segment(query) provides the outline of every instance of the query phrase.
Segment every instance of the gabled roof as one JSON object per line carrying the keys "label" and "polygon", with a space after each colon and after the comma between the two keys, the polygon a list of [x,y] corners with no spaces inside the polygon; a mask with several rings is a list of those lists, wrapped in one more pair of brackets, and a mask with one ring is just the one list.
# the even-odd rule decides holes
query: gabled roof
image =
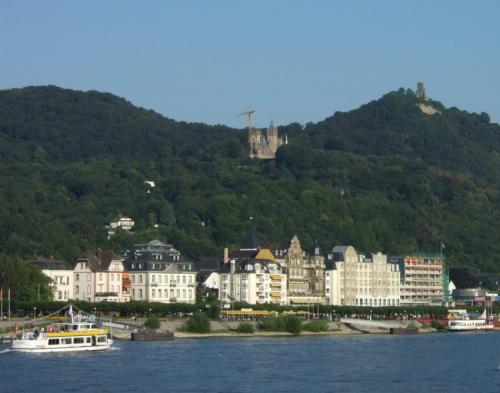
{"label": "gabled roof", "polygon": [[165,247],[168,245],[156,239],[151,241],[145,244],[149,245],[147,246],[156,247]]}
{"label": "gabled roof", "polygon": [[229,258],[232,259],[239,259],[252,258],[256,255],[258,251],[256,250],[235,250],[229,252]]}
{"label": "gabled roof", "polygon": [[77,262],[83,260],[88,262],[89,266],[92,271],[107,271],[110,265],[113,260],[123,260],[112,251],[104,250],[97,250],[95,253],[91,251],[87,251],[78,258],[77,257]]}
{"label": "gabled roof", "polygon": [[332,253],[343,253],[341,254],[345,253],[345,251],[351,246],[336,246],[332,249]]}
{"label": "gabled roof", "polygon": [[171,264],[163,271],[166,273],[176,274],[177,273],[183,273],[183,271],[182,271],[178,268],[176,264]]}
{"label": "gabled roof", "polygon": [[72,264],[68,262],[60,260],[57,260],[49,258],[38,258],[34,260],[30,262],[32,263],[38,267],[43,270],[73,270],[74,268]]}
{"label": "gabled roof", "polygon": [[275,259],[275,258],[272,252],[268,249],[262,249],[258,251],[254,258],[258,260],[269,260],[274,261]]}

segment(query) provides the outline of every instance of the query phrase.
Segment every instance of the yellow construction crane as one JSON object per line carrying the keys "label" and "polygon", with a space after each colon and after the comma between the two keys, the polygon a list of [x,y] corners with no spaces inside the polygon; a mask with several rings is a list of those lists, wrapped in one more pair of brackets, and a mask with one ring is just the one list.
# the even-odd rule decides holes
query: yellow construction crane
{"label": "yellow construction crane", "polygon": [[253,115],[256,111],[253,109],[249,109],[249,110],[238,114],[235,116],[241,116],[246,115],[248,118],[248,131],[250,135],[250,133],[253,127],[252,124],[252,117]]}

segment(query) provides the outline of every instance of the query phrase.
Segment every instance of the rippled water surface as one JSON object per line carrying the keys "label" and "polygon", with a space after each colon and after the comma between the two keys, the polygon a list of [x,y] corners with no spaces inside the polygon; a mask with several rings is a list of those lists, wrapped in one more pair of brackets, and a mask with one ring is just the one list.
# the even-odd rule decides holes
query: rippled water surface
{"label": "rippled water surface", "polygon": [[183,339],[167,342],[116,342],[114,350],[98,353],[62,354],[27,354],[7,352],[0,353],[0,392],[235,392],[481,392],[500,392],[500,333],[454,334],[443,333],[406,336],[366,335],[345,337],[229,338]]}

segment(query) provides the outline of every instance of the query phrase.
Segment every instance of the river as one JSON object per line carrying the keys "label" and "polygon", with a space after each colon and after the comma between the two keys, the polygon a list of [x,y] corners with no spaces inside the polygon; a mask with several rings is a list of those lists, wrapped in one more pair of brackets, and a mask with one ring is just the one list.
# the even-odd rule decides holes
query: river
{"label": "river", "polygon": [[500,392],[500,332],[491,333],[457,333],[425,334],[406,336],[374,335],[302,337],[180,339],[167,342],[141,342],[117,341],[114,350],[98,353],[56,354],[27,354],[4,351],[0,353],[0,392],[226,392],[230,393],[259,392],[435,392]]}

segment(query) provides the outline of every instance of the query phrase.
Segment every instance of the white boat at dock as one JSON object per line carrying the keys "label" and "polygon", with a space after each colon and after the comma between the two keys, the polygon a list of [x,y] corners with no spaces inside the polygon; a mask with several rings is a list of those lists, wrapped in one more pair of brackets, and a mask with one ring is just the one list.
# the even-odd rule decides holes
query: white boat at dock
{"label": "white boat at dock", "polygon": [[92,351],[106,350],[111,348],[113,341],[109,329],[103,329],[96,326],[94,321],[83,315],[73,315],[72,307],[70,305],[69,310],[69,321],[60,323],[55,323],[44,328],[23,332],[20,336],[13,339],[10,349],[13,351],[42,353],[43,352],[69,352]]}
{"label": "white boat at dock", "polygon": [[451,310],[448,310],[448,317],[447,330],[452,332],[467,331],[485,331],[494,330],[494,325],[493,320],[489,319],[487,315],[486,310],[480,315],[474,317],[469,314],[467,310],[459,309],[455,309]]}

